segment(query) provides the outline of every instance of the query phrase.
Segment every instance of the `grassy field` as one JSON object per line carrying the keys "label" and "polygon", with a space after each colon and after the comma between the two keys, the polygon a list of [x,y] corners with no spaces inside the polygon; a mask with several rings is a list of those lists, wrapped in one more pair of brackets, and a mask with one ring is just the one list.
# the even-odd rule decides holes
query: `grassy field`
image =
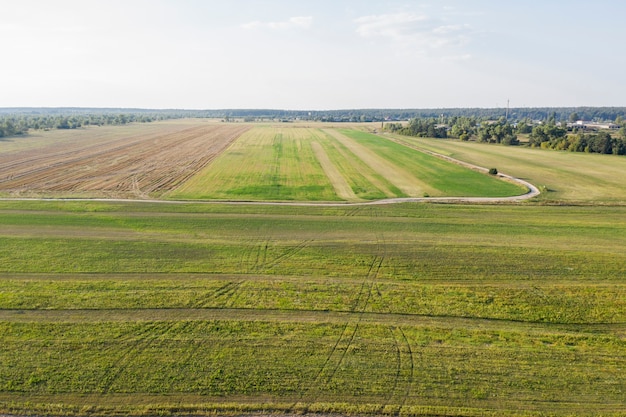
{"label": "grassy field", "polygon": [[623,156],[575,153],[564,151],[549,151],[536,148],[497,146],[456,140],[440,140],[400,136],[390,136],[418,149],[426,149],[481,166],[488,167],[495,167],[500,171],[531,182],[542,190],[543,194],[540,198],[544,201],[567,202],[571,203],[590,202],[597,204],[626,204],[626,187],[624,187],[623,179],[626,172],[626,160]]}
{"label": "grassy field", "polygon": [[245,134],[212,164],[170,195],[170,198],[259,200],[338,200],[329,181],[317,160],[309,142],[316,139],[315,132],[305,128],[291,128],[283,129],[257,127]]}
{"label": "grassy field", "polygon": [[623,279],[626,257],[626,207],[442,205],[415,204],[351,207],[292,207],[204,204],[137,204],[114,202],[4,202],[0,203],[0,412],[23,414],[104,415],[237,414],[250,412],[412,415],[624,415],[626,383],[626,284]]}
{"label": "grassy field", "polygon": [[257,126],[243,135],[216,160],[202,171],[167,196],[172,199],[181,199],[335,201],[360,201],[399,197],[475,196],[498,197],[523,194],[526,190],[520,187],[422,153],[372,134],[353,129],[311,128],[296,126]]}
{"label": "grassy field", "polygon": [[[291,125],[253,126],[188,181],[165,194],[170,199],[191,199],[359,202],[403,196],[506,196],[524,192],[515,186],[421,153],[411,147],[430,150],[526,179],[546,191],[528,203],[491,205],[419,204],[308,206],[189,202],[55,201],[0,201],[0,414],[93,416],[217,415],[333,413],[347,415],[436,416],[626,416],[626,192],[620,180],[626,175],[624,158],[427,139],[372,135],[372,126]],[[86,132],[47,132],[41,136],[3,142],[0,151],[10,167],[12,154],[50,149],[49,135],[57,135],[59,146],[69,146]],[[112,148],[115,127],[96,131],[84,149]],[[160,137],[156,125],[122,127],[120,131],[142,141]],[[173,144],[195,121],[176,121],[164,125]]]}

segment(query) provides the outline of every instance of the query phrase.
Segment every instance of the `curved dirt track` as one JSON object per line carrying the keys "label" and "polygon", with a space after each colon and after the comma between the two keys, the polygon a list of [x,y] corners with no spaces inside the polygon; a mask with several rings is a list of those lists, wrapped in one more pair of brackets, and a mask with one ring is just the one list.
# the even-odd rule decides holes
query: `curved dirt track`
{"label": "curved dirt track", "polygon": [[145,203],[174,204],[229,204],[250,205],[307,206],[330,207],[363,206],[408,203],[421,203],[425,202],[438,203],[478,203],[489,204],[511,202],[520,202],[538,196],[540,193],[539,189],[529,182],[504,174],[498,174],[498,176],[505,179],[526,187],[530,190],[526,193],[521,195],[506,197],[448,197],[394,198],[371,201],[355,202],[291,202],[269,201],[244,201],[214,200],[210,201],[204,200],[170,200],[148,199],[98,198],[0,198],[0,201],[83,201]]}

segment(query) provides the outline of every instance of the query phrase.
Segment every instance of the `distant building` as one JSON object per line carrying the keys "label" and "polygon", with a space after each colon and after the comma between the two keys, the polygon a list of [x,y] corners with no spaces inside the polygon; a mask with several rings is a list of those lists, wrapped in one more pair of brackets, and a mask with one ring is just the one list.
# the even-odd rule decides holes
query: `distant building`
{"label": "distant building", "polygon": [[591,130],[608,129],[617,129],[620,127],[617,124],[608,122],[609,123],[602,123],[587,121],[579,120],[574,123],[568,123],[567,126],[572,128],[581,129],[587,130],[587,129]]}

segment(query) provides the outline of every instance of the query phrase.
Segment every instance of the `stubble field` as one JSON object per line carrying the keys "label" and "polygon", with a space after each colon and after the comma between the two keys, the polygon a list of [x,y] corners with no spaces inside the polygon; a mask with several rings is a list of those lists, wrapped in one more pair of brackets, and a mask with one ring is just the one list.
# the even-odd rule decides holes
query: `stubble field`
{"label": "stubble field", "polygon": [[158,196],[176,187],[205,166],[249,127],[239,125],[221,125],[213,123],[197,123],[173,122],[144,126],[115,127],[111,126],[68,132],[61,131],[45,133],[15,140],[25,142],[0,153],[0,193],[10,196],[137,197]]}

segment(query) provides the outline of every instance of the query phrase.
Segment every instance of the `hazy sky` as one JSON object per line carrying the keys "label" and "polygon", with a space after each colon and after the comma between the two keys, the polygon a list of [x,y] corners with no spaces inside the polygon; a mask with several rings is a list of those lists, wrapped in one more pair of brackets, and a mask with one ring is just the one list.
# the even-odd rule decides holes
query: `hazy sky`
{"label": "hazy sky", "polygon": [[314,0],[0,0],[0,107],[35,106],[129,107],[206,109],[227,108],[320,109],[379,108],[488,107],[505,106],[508,98],[512,107],[549,106],[626,106],[626,0],[427,0]]}

